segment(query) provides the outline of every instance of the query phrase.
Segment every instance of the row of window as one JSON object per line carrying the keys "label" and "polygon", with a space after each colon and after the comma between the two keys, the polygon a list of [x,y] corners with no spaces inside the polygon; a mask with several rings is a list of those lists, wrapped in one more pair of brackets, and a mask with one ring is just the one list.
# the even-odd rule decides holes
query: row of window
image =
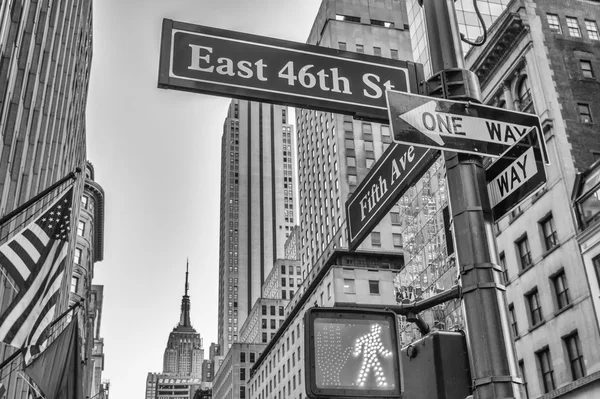
{"label": "row of window", "polygon": [[[563,346],[565,358],[568,362],[569,367],[572,380],[574,381],[586,376],[586,371],[584,358],[579,337],[577,331],[575,331],[563,337],[562,338]],[[554,370],[550,350],[547,346],[535,352],[537,365],[542,388],[545,394],[557,388],[554,374]],[[521,359],[519,365],[524,384],[526,398],[529,399],[528,387],[524,363]]]}
{"label": "row of window", "polygon": [[[276,306],[272,305],[270,307],[270,315],[275,316],[276,314]],[[267,305],[262,305],[261,309],[262,313],[262,315],[267,315]],[[284,308],[283,306],[279,306],[279,316],[284,316]]]}
{"label": "row of window", "polygon": [[[540,232],[546,252],[551,250],[558,245],[558,239],[554,220],[552,214],[550,214],[538,222]],[[515,243],[517,256],[519,261],[520,270],[522,271],[526,270],[533,265],[533,261],[527,234],[523,234]],[[504,252],[499,255],[500,261],[500,265],[503,269],[503,272],[505,283],[509,283],[509,278],[506,266],[506,262]]]}
{"label": "row of window", "polygon": [[[355,279],[348,279],[344,278],[344,293],[349,294],[356,294]],[[369,294],[379,295],[380,293],[379,280],[368,280],[369,288]],[[329,286],[328,288],[328,294],[330,297]]]}
{"label": "row of window", "polygon": [[[336,14],[336,20],[338,21],[351,22],[360,23],[361,21],[360,17],[344,15],[340,14]],[[370,20],[370,24],[375,26],[379,26],[387,28],[394,28],[395,24],[393,22],[371,19]]]}
{"label": "row of window", "polygon": [[[581,38],[582,34],[578,19],[574,17],[567,16],[565,17],[567,29],[569,36]],[[585,19],[584,21],[584,25],[589,39],[594,40],[600,40],[600,35],[596,21]],[[547,13],[547,19],[548,25],[551,31],[560,34],[564,33],[562,27],[558,14]]]}
{"label": "row of window", "polygon": [[[554,302],[556,306],[556,312],[560,311],[566,308],[571,304],[571,300],[565,272],[561,269],[560,271],[550,277],[552,290],[554,295]],[[528,312],[528,316],[531,330],[544,322],[544,315],[542,309],[539,292],[537,286],[525,294],[525,301]],[[509,323],[511,327],[511,332],[515,338],[519,338],[519,329],[514,308],[514,304],[509,304]]]}

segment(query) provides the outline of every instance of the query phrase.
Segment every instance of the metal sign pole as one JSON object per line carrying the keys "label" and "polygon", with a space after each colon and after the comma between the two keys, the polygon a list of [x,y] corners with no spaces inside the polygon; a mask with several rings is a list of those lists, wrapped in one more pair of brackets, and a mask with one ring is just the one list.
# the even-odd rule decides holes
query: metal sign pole
{"label": "metal sign pole", "polygon": [[[486,187],[485,169],[482,164],[482,156],[444,152],[447,171],[448,188],[456,241],[456,248],[461,280],[469,346],[474,395],[475,399],[510,398],[521,399],[520,387],[513,343],[508,329],[507,306],[504,287],[500,282],[501,271],[492,227],[493,221],[488,193]],[[465,70],[453,0],[420,0],[424,8],[434,78],[443,83],[440,97],[461,100],[480,100],[479,85],[474,74]],[[445,83],[457,76],[464,76],[463,92],[452,92],[454,87]]]}

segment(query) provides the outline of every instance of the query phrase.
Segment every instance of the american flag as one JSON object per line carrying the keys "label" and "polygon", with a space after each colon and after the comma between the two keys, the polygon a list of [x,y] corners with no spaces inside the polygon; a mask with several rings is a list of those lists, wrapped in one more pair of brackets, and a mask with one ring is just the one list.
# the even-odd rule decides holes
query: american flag
{"label": "american flag", "polygon": [[11,278],[18,289],[17,295],[0,317],[0,341],[12,346],[20,348],[31,345],[40,345],[47,337],[50,324],[54,318],[64,274],[69,246],[70,227],[72,204],[73,188],[71,188],[54,202],[46,212],[26,227],[9,241],[0,247],[0,265]]}

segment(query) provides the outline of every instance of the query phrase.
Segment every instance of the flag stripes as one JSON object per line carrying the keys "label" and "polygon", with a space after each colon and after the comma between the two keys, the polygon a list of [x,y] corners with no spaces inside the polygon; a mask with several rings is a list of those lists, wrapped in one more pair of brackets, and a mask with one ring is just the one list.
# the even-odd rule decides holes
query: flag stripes
{"label": "flag stripes", "polygon": [[37,346],[48,338],[49,327],[53,320],[60,300],[60,289],[63,284],[69,250],[70,221],[73,189],[71,188],[51,205],[47,211],[0,248],[0,264],[15,282],[18,288],[18,293],[0,317],[0,341],[19,348],[32,345]]}

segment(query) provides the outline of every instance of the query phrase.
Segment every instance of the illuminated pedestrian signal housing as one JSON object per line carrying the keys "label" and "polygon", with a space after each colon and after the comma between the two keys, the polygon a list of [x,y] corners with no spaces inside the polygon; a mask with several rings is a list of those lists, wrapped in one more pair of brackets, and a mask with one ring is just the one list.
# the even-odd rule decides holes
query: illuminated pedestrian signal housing
{"label": "illuminated pedestrian signal housing", "polygon": [[310,398],[333,397],[339,398],[390,397],[400,397],[401,389],[401,377],[396,316],[393,312],[348,308],[310,308],[305,315],[305,347],[306,393]]}

